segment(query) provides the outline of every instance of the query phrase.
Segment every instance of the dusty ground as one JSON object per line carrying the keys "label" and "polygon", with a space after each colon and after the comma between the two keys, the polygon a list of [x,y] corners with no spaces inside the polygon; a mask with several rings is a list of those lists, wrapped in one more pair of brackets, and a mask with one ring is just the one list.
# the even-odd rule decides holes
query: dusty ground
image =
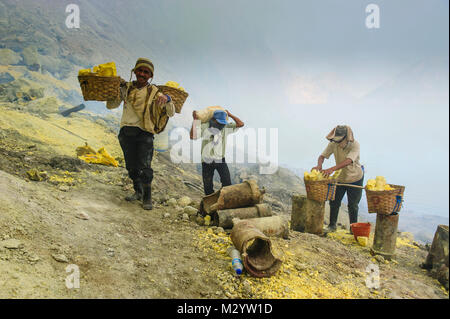
{"label": "dusty ground", "polygon": [[[48,145],[41,144],[39,137],[32,139],[24,133],[26,128],[16,129],[0,127],[0,248],[0,298],[448,298],[448,294],[436,280],[418,267],[428,253],[405,238],[399,239],[396,262],[389,262],[372,258],[367,247],[358,246],[351,236],[342,231],[328,237],[292,232],[289,240],[273,238],[274,251],[284,262],[278,274],[270,279],[256,279],[246,275],[234,277],[226,250],[230,243],[229,235],[213,227],[199,226],[195,222],[181,219],[182,209],[176,205],[167,206],[167,200],[189,196],[197,207],[202,194],[196,187],[187,186],[182,181],[188,181],[193,185],[201,185],[200,176],[190,167],[176,167],[161,153],[155,158],[154,210],[145,212],[139,204],[124,201],[123,197],[130,192],[130,182],[123,167],[116,168],[82,163],[66,152],[49,152],[49,147],[54,150],[64,149],[57,140]],[[79,266],[81,277],[79,289],[68,289],[65,284],[66,268],[70,263]],[[366,267],[373,262],[380,267],[380,289],[366,288]],[[26,172],[31,169],[46,172],[42,181],[30,181]],[[105,133],[104,141],[113,140],[111,133]],[[106,146],[114,154],[117,146],[111,144]],[[39,131],[38,119],[34,123],[35,132]]]}

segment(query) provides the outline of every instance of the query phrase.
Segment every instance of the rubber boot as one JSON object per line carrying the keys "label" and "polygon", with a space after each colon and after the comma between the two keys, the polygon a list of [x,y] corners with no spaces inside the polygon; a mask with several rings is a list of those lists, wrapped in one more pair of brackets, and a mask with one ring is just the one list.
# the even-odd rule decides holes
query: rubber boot
{"label": "rubber boot", "polygon": [[335,232],[337,228],[336,224],[337,222],[339,210],[339,207],[335,207],[330,205],[330,221],[326,231],[329,232]]}
{"label": "rubber boot", "polygon": [[133,181],[133,187],[135,191],[135,193],[131,195],[125,197],[125,200],[130,201],[142,200],[143,191],[143,187],[141,182],[137,181]]}
{"label": "rubber boot", "polygon": [[[350,206],[348,206],[349,217],[350,225],[358,222],[358,206],[354,207]],[[353,234],[351,227],[350,226],[349,234]]]}
{"label": "rubber boot", "polygon": [[151,184],[144,184],[143,187],[143,209],[148,210],[152,210],[152,206],[151,191]]}

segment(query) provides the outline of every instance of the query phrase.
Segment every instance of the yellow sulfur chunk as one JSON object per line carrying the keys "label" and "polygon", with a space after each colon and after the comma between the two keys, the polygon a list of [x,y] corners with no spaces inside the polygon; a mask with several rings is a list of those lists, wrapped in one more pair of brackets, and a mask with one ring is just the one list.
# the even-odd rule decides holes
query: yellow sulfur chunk
{"label": "yellow sulfur chunk", "polygon": [[105,149],[104,147],[100,148],[96,153],[90,146],[86,145],[82,147],[79,147],[76,149],[78,158],[88,163],[99,164],[107,165],[116,167],[118,166],[118,162],[111,156],[109,154]]}
{"label": "yellow sulfur chunk", "polygon": [[[102,76],[109,76],[107,77],[117,76],[116,66],[114,62],[110,62],[102,64],[93,67],[93,75]],[[82,70],[79,72],[84,71],[86,70]],[[89,73],[91,72],[89,69]]]}
{"label": "yellow sulfur chunk", "polygon": [[342,171],[342,169],[338,169],[340,170],[335,171],[333,175],[331,176],[335,179],[337,179],[340,175]]}
{"label": "yellow sulfur chunk", "polygon": [[77,156],[82,156],[88,154],[95,154],[96,152],[95,150],[86,143],[85,142],[85,146],[79,147],[76,150]]}
{"label": "yellow sulfur chunk", "polygon": [[306,180],[310,180],[310,178],[309,173],[305,171],[304,174],[304,179]]}
{"label": "yellow sulfur chunk", "polygon": [[102,157],[103,161],[103,163],[107,165],[111,165],[116,167],[118,166],[118,162],[111,156],[108,153],[105,149],[104,147],[103,147],[99,149],[98,152]]}
{"label": "yellow sulfur chunk", "polygon": [[376,183],[375,187],[377,191],[380,191],[384,190],[386,183],[386,179],[382,176],[377,176],[376,179]]}
{"label": "yellow sulfur chunk", "polygon": [[178,86],[180,85],[176,82],[173,81],[169,81],[164,85],[176,88],[180,87]]}
{"label": "yellow sulfur chunk", "polygon": [[209,226],[211,221],[211,217],[212,216],[208,215],[204,218],[204,222],[205,226]]}
{"label": "yellow sulfur chunk", "polygon": [[379,191],[392,190],[396,189],[387,184],[384,176],[377,176],[376,179],[369,179],[367,182],[366,186],[368,190]]}
{"label": "yellow sulfur chunk", "polygon": [[368,237],[362,236],[358,236],[357,239],[358,243],[362,246],[364,247],[367,246],[368,242]]}
{"label": "yellow sulfur chunk", "polygon": [[81,71],[80,69],[78,75],[80,76],[87,75],[91,73],[91,69],[82,69]]}
{"label": "yellow sulfur chunk", "polygon": [[367,182],[367,186],[375,187],[376,183],[376,180],[374,179],[369,179]]}
{"label": "yellow sulfur chunk", "polygon": [[335,179],[340,175],[341,171],[341,170],[336,171],[333,175],[326,178],[323,174],[323,173],[315,169],[314,169],[310,172],[304,172],[304,179],[308,181],[319,181],[331,179]]}
{"label": "yellow sulfur chunk", "polygon": [[376,181],[380,181],[381,182],[386,183],[386,180],[384,176],[377,176],[376,179]]}
{"label": "yellow sulfur chunk", "polygon": [[184,91],[184,88],[180,86],[177,82],[172,81],[168,81],[165,85],[171,87],[176,88],[180,90]]}

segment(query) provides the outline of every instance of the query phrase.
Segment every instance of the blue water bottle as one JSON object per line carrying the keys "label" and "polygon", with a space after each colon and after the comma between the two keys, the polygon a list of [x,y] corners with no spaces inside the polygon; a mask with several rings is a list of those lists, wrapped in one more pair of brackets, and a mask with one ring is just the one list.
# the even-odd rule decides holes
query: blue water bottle
{"label": "blue water bottle", "polygon": [[237,275],[241,275],[243,271],[243,266],[241,258],[239,251],[232,246],[227,249],[228,253],[232,259],[232,266]]}

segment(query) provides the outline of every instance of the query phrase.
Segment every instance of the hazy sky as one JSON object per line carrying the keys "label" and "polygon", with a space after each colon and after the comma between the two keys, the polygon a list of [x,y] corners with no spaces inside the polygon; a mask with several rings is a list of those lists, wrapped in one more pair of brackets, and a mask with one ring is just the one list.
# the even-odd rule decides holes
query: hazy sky
{"label": "hazy sky", "polygon": [[[191,110],[219,104],[228,108],[245,122],[247,127],[279,128],[279,161],[293,166],[308,169],[315,165],[317,157],[326,146],[325,135],[337,124],[350,124],[361,147],[361,162],[366,166],[366,180],[382,174],[390,183],[406,185],[405,208],[417,209],[426,213],[448,215],[448,160],[449,44],[448,40],[449,4],[448,0],[422,0],[370,1],[352,0],[266,1],[170,0],[150,2],[135,1],[130,9],[146,16],[135,20],[140,29],[135,35],[151,49],[159,81],[174,80],[187,89],[190,96],[181,116],[177,116],[175,123],[190,126]],[[367,29],[365,7],[372,2],[380,7],[380,29]],[[325,167],[335,164],[332,160],[325,162]],[[137,52],[142,56],[149,52]]]}

